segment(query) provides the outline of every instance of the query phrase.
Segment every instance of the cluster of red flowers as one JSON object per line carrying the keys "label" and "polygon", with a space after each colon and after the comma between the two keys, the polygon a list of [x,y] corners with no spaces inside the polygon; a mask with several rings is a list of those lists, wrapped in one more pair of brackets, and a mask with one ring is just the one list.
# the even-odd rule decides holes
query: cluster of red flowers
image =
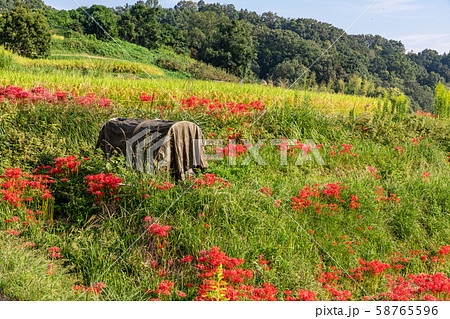
{"label": "cluster of red flowers", "polygon": [[229,187],[230,183],[223,179],[218,177],[214,174],[205,174],[204,177],[195,181],[195,185],[192,187],[194,188],[213,187],[218,186],[218,190],[224,187]]}
{"label": "cluster of red flowers", "polygon": [[85,287],[81,285],[75,285],[74,289],[75,291],[75,293],[81,292],[97,294],[101,294],[103,292],[103,288],[107,287],[106,286],[103,282],[97,282],[97,283],[90,287]]}
{"label": "cluster of red flowers", "polygon": [[268,266],[264,266],[266,265],[270,262],[266,260],[265,259],[264,255],[262,255],[262,254],[258,256],[258,263],[262,266],[263,266],[264,271],[265,270],[270,270],[270,267]]}
{"label": "cluster of red flowers", "polygon": [[[201,251],[198,259],[199,263],[197,267],[200,271],[199,277],[204,279],[203,284],[199,286],[198,296],[197,300],[212,300],[211,295],[218,291],[222,296],[213,296],[219,300],[255,300],[260,301],[264,300],[271,301],[278,300],[277,297],[278,290],[273,286],[265,282],[260,289],[249,285],[244,285],[245,280],[253,277],[253,271],[237,267],[243,264],[246,260],[233,258],[229,257],[217,247],[213,247],[208,251]],[[218,281],[213,278],[217,276],[222,276],[224,280]],[[265,264],[265,260],[258,258]]]}
{"label": "cluster of red flowers", "polygon": [[312,291],[304,290],[306,289],[302,289],[300,290],[296,290],[294,295],[290,290],[283,292],[285,295],[284,300],[289,301],[316,301],[315,296],[316,298],[316,293]]}
{"label": "cluster of red flowers", "polygon": [[419,275],[409,274],[407,278],[399,277],[395,279],[388,279],[389,283],[387,286],[390,290],[385,293],[381,293],[377,296],[374,296],[374,299],[397,301],[420,301],[418,300],[426,301],[449,300],[450,292],[450,279],[444,273],[438,273],[433,275],[427,274],[417,274]]}
{"label": "cluster of red flowers", "polygon": [[149,184],[154,187],[161,190],[168,190],[174,187],[174,185],[168,182],[164,182],[163,185],[159,185],[155,182],[154,181],[150,181]]}
{"label": "cluster of red flowers", "polygon": [[217,99],[213,101],[205,98],[199,98],[194,96],[188,99],[183,99],[180,101],[183,109],[188,110],[193,110],[202,112],[215,117],[223,121],[228,118],[238,116],[238,117],[247,116],[251,115],[253,111],[260,111],[264,110],[265,106],[264,104],[258,101],[253,101],[247,104],[245,103],[233,103],[235,102],[225,103],[220,102]]}
{"label": "cluster of red flowers", "polygon": [[144,219],[144,221],[148,223],[148,224],[147,228],[149,233],[155,234],[159,236],[160,237],[168,237],[168,231],[172,229],[172,226],[166,225],[161,225],[158,223],[153,223],[152,221],[152,217],[150,216],[146,216]]}
{"label": "cluster of red flowers", "polygon": [[439,254],[442,256],[449,255],[450,253],[450,245],[448,246],[446,246],[440,247]]}
{"label": "cluster of red flowers", "polygon": [[16,207],[21,207],[23,202],[31,202],[35,199],[40,198],[44,199],[53,198],[47,186],[48,183],[52,183],[53,181],[48,179],[51,177],[47,175],[33,175],[24,173],[20,168],[7,168],[4,175],[0,175],[0,179],[2,182],[0,185],[0,193],[4,196],[1,198]]}
{"label": "cluster of red flowers", "polygon": [[[354,146],[349,144],[342,144],[341,147],[341,149],[338,154],[342,156],[346,154],[349,154],[355,157],[358,157],[358,155],[353,153],[351,150]],[[339,146],[332,146],[332,150],[331,148],[330,153],[331,156],[335,157],[337,156],[336,151],[338,147]]]}
{"label": "cluster of red flowers", "polygon": [[359,198],[352,194],[350,196],[350,201],[351,201],[349,205],[350,209],[353,209],[361,206],[360,205],[358,202]]}
{"label": "cluster of red flowers", "polygon": [[97,96],[95,93],[89,93],[86,95],[76,96],[75,92],[62,92],[50,93],[46,88],[38,87],[27,90],[20,87],[10,86],[5,87],[0,87],[0,101],[7,101],[10,103],[15,103],[30,104],[43,103],[58,104],[67,103],[72,100],[77,105],[88,107],[109,107],[112,101],[106,98]]}
{"label": "cluster of red flowers", "polygon": [[366,168],[373,177],[377,178],[381,178],[381,176],[376,174],[377,173],[377,169],[371,166],[367,166]]}
{"label": "cluster of red flowers", "polygon": [[362,267],[359,267],[355,268],[356,272],[365,271],[367,271],[376,276],[380,275],[381,274],[386,270],[391,268],[391,264],[383,263],[377,260],[375,260],[371,262],[365,261],[361,258],[358,260]]}
{"label": "cluster of red flowers", "polygon": [[216,151],[218,156],[222,158],[225,156],[234,157],[238,157],[247,152],[249,147],[252,145],[248,145],[236,144],[236,140],[230,140],[229,144],[223,148],[218,147],[214,149]]}
{"label": "cluster of red flowers", "polygon": [[268,196],[272,196],[272,192],[268,187],[264,187],[259,190],[264,194]]}
{"label": "cluster of red flowers", "polygon": [[424,181],[428,182],[429,181],[428,177],[430,177],[430,174],[427,172],[423,172],[421,177],[422,177]]}
{"label": "cluster of red flowers", "polygon": [[88,188],[88,192],[96,196],[96,200],[99,200],[109,196],[111,196],[117,193],[117,189],[122,181],[121,177],[116,177],[111,173],[106,174],[102,173],[95,175],[89,175],[85,177],[87,181]]}
{"label": "cluster of red flowers", "polygon": [[388,198],[388,196],[384,196],[385,191],[384,188],[383,188],[379,186],[374,187],[378,190],[374,191],[375,194],[378,194],[378,196],[375,200],[379,202],[387,203],[390,201],[392,201],[398,203],[400,202],[400,198],[395,194],[391,194]]}
{"label": "cluster of red flowers", "polygon": [[62,249],[55,246],[54,247],[48,248],[49,254],[50,252],[50,257],[53,259],[58,258],[62,258],[62,254],[61,256],[59,253],[61,250]]}
{"label": "cluster of red flowers", "polygon": [[421,139],[422,141],[423,137],[421,136],[417,138],[413,138],[412,143],[415,145],[419,145]]}
{"label": "cluster of red flowers", "polygon": [[[275,145],[278,147],[278,151],[281,151],[280,155],[291,155],[291,156],[295,155],[295,150],[297,149],[301,150],[301,151],[303,155],[307,154],[311,152],[313,147],[311,144],[304,144],[300,141],[299,140],[295,141],[295,145],[291,146],[289,141],[286,140],[286,138],[281,138],[282,142]],[[316,148],[320,150],[323,145],[321,143],[320,145],[314,146]]]}
{"label": "cluster of red flowers", "polygon": [[155,94],[150,95],[152,96],[147,95],[144,91],[139,97],[140,100],[144,102],[150,102],[154,100],[155,98]]}
{"label": "cluster of red flowers", "polygon": [[[319,184],[315,184],[313,188],[307,185],[302,189],[300,190],[298,195],[291,198],[292,202],[291,205],[293,209],[299,212],[303,212],[303,209],[313,205],[318,214],[322,214],[322,208],[327,208],[333,211],[340,211],[339,204],[346,202],[341,197],[342,190],[347,190],[347,187],[342,185],[339,181],[338,183],[330,183],[323,186],[322,190],[319,190]],[[349,206],[351,209],[359,207],[358,199],[355,195],[350,195],[350,201]],[[321,203],[321,201],[325,201],[329,203]]]}
{"label": "cluster of red flowers", "polygon": [[[164,182],[164,183],[160,185],[155,182],[151,180],[150,179],[149,184],[150,186],[160,190],[168,190],[174,187],[174,185],[168,182]],[[143,195],[142,196],[143,199],[150,198],[151,196],[151,195],[147,193]],[[146,191],[146,188],[144,187],[141,188],[143,189],[141,190]],[[144,181],[140,181],[141,184]]]}
{"label": "cluster of red flowers", "polygon": [[430,112],[417,111],[415,114],[418,116],[423,117],[431,117],[435,118],[436,116],[436,114],[433,114]]}
{"label": "cluster of red flowers", "polygon": [[78,157],[76,156],[70,156],[63,158],[59,157],[55,159],[54,168],[50,169],[49,174],[66,174],[70,175],[78,171],[78,167],[81,165],[81,161],[78,161]]}
{"label": "cluster of red flowers", "polygon": [[449,151],[448,158],[445,160],[450,163],[450,153]]}
{"label": "cluster of red flowers", "polygon": [[169,281],[162,281],[158,286],[158,288],[152,291],[153,290],[147,290],[146,293],[155,293],[163,295],[170,295],[174,286],[174,283]]}
{"label": "cluster of red flowers", "polygon": [[401,147],[396,147],[395,150],[397,153],[398,151],[400,155],[404,155],[404,149]]}

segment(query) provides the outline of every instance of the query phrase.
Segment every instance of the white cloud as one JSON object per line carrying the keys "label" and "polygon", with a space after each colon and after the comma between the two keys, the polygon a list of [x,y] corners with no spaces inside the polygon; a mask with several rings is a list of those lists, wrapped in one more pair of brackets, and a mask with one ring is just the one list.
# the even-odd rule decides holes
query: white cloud
{"label": "white cloud", "polygon": [[425,34],[407,35],[399,37],[399,39],[405,46],[408,51],[412,50],[417,53],[425,49],[432,49],[438,51],[441,55],[445,52],[450,52],[450,33],[443,34]]}

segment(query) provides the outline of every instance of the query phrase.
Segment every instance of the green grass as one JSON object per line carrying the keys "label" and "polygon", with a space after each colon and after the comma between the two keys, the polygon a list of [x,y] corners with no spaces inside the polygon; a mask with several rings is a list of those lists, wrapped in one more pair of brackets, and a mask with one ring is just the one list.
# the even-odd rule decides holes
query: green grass
{"label": "green grass", "polygon": [[[71,299],[74,292],[67,287],[76,283],[89,287],[99,281],[107,284],[102,294],[82,297],[104,300],[145,300],[156,297],[182,301],[177,295],[159,296],[146,294],[145,290],[155,290],[160,281],[169,280],[191,300],[196,298],[196,288],[201,282],[194,265],[177,262],[186,255],[199,256],[199,252],[218,245],[228,256],[247,260],[243,267],[253,270],[254,276],[245,283],[258,287],[267,282],[277,287],[278,291],[301,289],[315,291],[319,299],[333,299],[317,280],[319,273],[318,264],[322,263],[326,270],[338,263],[347,270],[359,266],[358,259],[383,261],[397,251],[407,255],[410,250],[426,250],[436,255],[439,247],[449,245],[450,165],[446,160],[450,151],[450,122],[438,119],[421,118],[411,114],[403,118],[382,114],[375,99],[307,91],[288,91],[253,127],[241,124],[250,117],[232,117],[222,122],[198,110],[190,112],[200,123],[206,137],[212,132],[216,138],[226,138],[233,133],[241,133],[243,138],[259,139],[288,138],[303,141],[310,139],[323,146],[320,152],[326,164],[321,166],[310,160],[297,167],[290,156],[288,166],[281,165],[278,149],[267,141],[261,152],[268,165],[241,165],[245,156],[237,159],[237,165],[228,165],[227,161],[210,162],[209,171],[230,182],[230,187],[193,189],[189,181],[177,183],[171,190],[158,190],[147,185],[150,179],[161,183],[171,180],[166,176],[141,175],[126,167],[123,159],[117,158],[107,163],[93,150],[101,124],[111,117],[158,118],[177,120],[186,118],[177,107],[163,112],[156,108],[171,103],[152,80],[138,81],[106,75],[96,77],[69,70],[54,72],[37,71],[32,73],[20,67],[0,70],[0,86],[11,84],[28,88],[39,86],[84,94],[93,92],[113,100],[113,106],[103,109],[80,107],[72,103],[52,105],[35,103],[19,104],[0,103],[0,170],[17,166],[29,172],[40,165],[52,164],[55,157],[72,155],[89,158],[67,182],[58,179],[51,191],[55,194],[54,223],[39,223],[40,231],[24,231],[17,240],[4,232],[11,225],[2,221],[13,216],[26,217],[23,208],[12,208],[4,202],[0,209],[0,220],[1,260],[36,260],[28,276],[39,283],[47,278],[43,268],[47,248],[54,246],[62,247],[61,277],[51,276],[61,288],[43,295],[42,299]],[[257,85],[162,79],[157,82],[178,99],[193,96],[248,103],[257,99],[271,106],[285,90]],[[334,213],[326,207],[320,215],[312,206],[299,213],[291,207],[292,199],[306,185],[338,183],[347,187],[342,193],[341,211]],[[86,191],[85,175],[111,172],[123,179],[118,202],[110,204],[108,215]],[[11,271],[1,273],[0,290],[13,299],[30,300],[41,299],[40,292],[33,288],[24,288],[25,278],[14,279]],[[395,277],[411,274],[444,272],[448,277],[450,270],[447,257],[443,263],[422,262],[414,259],[403,269],[389,271]],[[158,240],[150,234],[142,236],[145,216],[161,217],[160,224],[173,226],[168,237]],[[377,276],[361,284],[370,296],[384,291],[386,279]],[[19,241],[33,241],[39,250],[25,251],[16,257],[12,247]],[[361,300],[366,294],[350,282],[340,282],[338,288],[351,290],[354,300]],[[385,195],[397,194],[399,203],[377,201],[376,187],[383,187]],[[356,157],[349,154],[330,156],[334,145],[340,150],[342,144],[351,144]],[[159,97],[155,103],[143,103],[138,98],[142,91]],[[262,253],[269,262],[270,270],[262,270],[257,260]],[[349,209],[350,195],[358,196],[360,207]],[[372,177],[367,166],[375,167],[380,178]],[[273,193],[270,198],[259,190],[268,186]],[[323,196],[319,203],[324,205],[336,202]],[[428,182],[421,176],[425,171],[430,174]],[[393,149],[403,146],[404,156]],[[163,279],[157,273],[162,270],[168,272]],[[280,207],[274,205],[274,199],[281,200]],[[347,241],[351,242],[353,253],[349,252]],[[416,146],[413,138],[423,137]],[[332,260],[317,243],[332,255]],[[158,243],[164,247],[164,253],[158,249]],[[350,109],[355,109],[354,115],[348,116]],[[62,275],[65,268],[71,275]],[[141,198],[148,193],[150,198]]]}

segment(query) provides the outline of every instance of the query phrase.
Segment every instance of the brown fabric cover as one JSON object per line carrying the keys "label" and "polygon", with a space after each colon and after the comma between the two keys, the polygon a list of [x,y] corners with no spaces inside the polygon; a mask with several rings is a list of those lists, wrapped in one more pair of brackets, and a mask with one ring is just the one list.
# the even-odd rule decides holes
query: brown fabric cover
{"label": "brown fabric cover", "polygon": [[[174,178],[183,180],[189,175],[193,174],[195,169],[204,169],[208,166],[204,150],[205,141],[202,131],[196,124],[185,121],[178,122],[174,121],[165,121],[157,119],[150,120],[121,118],[114,118],[106,122],[102,127],[100,131],[96,147],[102,149],[106,157],[119,153],[123,155],[127,155],[127,140],[131,141],[139,135],[139,139],[132,144],[133,160],[135,161],[138,150],[137,145],[156,132],[160,134],[158,138],[150,141],[149,145],[142,147],[143,154],[146,154],[149,148],[156,143],[160,144],[164,141],[163,145],[158,145],[153,154],[153,166],[156,170],[169,172]],[[144,163],[148,165],[151,163]]]}

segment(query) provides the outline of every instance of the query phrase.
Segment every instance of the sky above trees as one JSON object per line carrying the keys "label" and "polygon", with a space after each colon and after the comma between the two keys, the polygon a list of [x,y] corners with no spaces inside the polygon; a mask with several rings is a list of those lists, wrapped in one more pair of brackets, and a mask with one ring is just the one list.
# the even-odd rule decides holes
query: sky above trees
{"label": "sky above trees", "polygon": [[[242,8],[261,13],[269,11],[276,13],[280,16],[294,18],[310,18],[329,23],[336,27],[347,30],[349,34],[377,34],[389,39],[401,40],[408,51],[419,52],[427,48],[436,50],[440,53],[450,52],[450,0],[434,0],[430,1],[416,0],[311,0],[243,0],[239,1],[233,0],[206,0],[207,3],[233,4],[238,10]],[[101,4],[109,7],[122,6],[128,3],[133,4],[138,0],[111,0],[107,1],[95,0],[43,0],[46,4],[58,9],[72,9],[77,8],[78,4],[89,7],[93,4]],[[159,0],[160,5],[167,8],[175,6],[178,0]]]}

